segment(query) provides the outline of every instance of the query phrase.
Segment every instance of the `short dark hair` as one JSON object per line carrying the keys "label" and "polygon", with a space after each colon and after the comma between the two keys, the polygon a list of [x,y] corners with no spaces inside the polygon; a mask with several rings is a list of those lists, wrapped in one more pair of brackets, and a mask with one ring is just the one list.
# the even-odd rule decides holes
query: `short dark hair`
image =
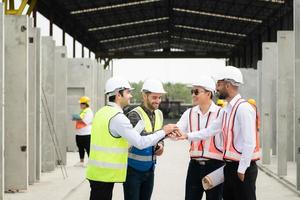
{"label": "short dark hair", "polygon": [[85,103],[79,103],[86,106],[87,107],[89,107],[89,104]]}
{"label": "short dark hair", "polygon": [[[108,97],[109,102],[114,102],[116,98],[116,95],[112,95],[114,96],[109,96],[109,99]],[[122,97],[124,93],[124,89],[118,91],[121,95]]]}

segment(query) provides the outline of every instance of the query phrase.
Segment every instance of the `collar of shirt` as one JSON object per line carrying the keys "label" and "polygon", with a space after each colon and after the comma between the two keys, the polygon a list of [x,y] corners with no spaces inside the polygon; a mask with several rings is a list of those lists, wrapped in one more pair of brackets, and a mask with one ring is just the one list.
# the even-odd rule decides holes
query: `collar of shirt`
{"label": "collar of shirt", "polygon": [[145,111],[148,116],[154,116],[155,114],[155,112],[150,110],[143,105],[145,104],[141,104],[141,108]]}
{"label": "collar of shirt", "polygon": [[231,112],[231,110],[236,103],[241,97],[240,93],[239,95],[238,93],[227,105],[225,109],[226,112],[229,113]]}
{"label": "collar of shirt", "polygon": [[211,104],[208,110],[205,114],[202,114],[202,113],[199,106],[198,105],[194,107],[196,108],[194,110],[193,108],[194,112],[195,112],[199,113],[201,116],[205,116],[208,115],[209,112],[217,112],[219,108],[212,100],[211,103]]}
{"label": "collar of shirt", "polygon": [[122,114],[123,112],[123,111],[121,107],[117,104],[113,102],[108,102],[107,105],[110,106],[117,108]]}

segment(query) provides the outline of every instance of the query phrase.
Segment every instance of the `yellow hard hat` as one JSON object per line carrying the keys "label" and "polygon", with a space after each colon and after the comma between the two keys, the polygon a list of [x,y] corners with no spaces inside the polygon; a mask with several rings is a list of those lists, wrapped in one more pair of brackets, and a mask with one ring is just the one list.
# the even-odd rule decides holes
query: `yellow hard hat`
{"label": "yellow hard hat", "polygon": [[79,101],[80,105],[82,103],[88,104],[90,102],[90,98],[86,96],[82,96]]}
{"label": "yellow hard hat", "polygon": [[216,103],[218,105],[222,107],[223,107],[224,103],[224,100],[220,99],[218,99]]}
{"label": "yellow hard hat", "polygon": [[248,103],[249,103],[256,106],[256,101],[253,99],[248,99]]}

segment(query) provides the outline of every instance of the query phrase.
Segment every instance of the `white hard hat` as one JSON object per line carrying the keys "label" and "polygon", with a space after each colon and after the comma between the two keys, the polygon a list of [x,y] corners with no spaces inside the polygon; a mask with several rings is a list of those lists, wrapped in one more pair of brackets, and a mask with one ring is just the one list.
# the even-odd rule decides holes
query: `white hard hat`
{"label": "white hard hat", "polygon": [[225,70],[220,70],[223,72],[221,72],[216,76],[215,77],[216,81],[221,80],[227,79],[228,80],[232,80],[236,83],[239,84],[243,84],[243,76],[240,70],[240,69],[237,68],[232,66],[227,66],[223,69]]}
{"label": "white hard hat", "polygon": [[141,91],[142,92],[146,91],[150,92],[155,93],[165,94],[166,92],[163,87],[163,86],[162,82],[156,79],[146,79],[143,84]]}
{"label": "white hard hat", "polygon": [[111,93],[116,91],[118,90],[127,89],[131,90],[135,89],[131,87],[128,81],[119,77],[112,77],[108,79],[105,86],[105,94]]}
{"label": "white hard hat", "polygon": [[202,87],[206,90],[211,91],[213,93],[215,92],[216,88],[216,84],[214,80],[210,77],[206,76],[202,76],[196,79],[198,80],[191,85],[194,86],[198,86]]}

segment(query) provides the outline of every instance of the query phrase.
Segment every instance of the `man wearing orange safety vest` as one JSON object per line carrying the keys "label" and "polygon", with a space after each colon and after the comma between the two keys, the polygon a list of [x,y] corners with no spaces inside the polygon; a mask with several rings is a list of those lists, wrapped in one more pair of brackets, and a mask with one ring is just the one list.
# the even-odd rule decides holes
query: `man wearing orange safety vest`
{"label": "man wearing orange safety vest", "polygon": [[80,160],[75,166],[82,167],[84,167],[84,158],[85,150],[89,156],[90,146],[90,142],[91,126],[93,118],[93,113],[90,107],[89,106],[90,99],[86,96],[82,96],[79,101],[81,110],[80,114],[75,114],[72,116],[72,120],[77,122],[76,123],[76,144],[79,150],[79,154]]}
{"label": "man wearing orange safety vest", "polygon": [[[192,141],[190,147],[190,160],[187,174],[185,190],[185,200],[201,200],[204,192],[201,181],[206,175],[224,165],[222,149],[222,137],[218,135],[210,137],[205,140]],[[193,88],[191,92],[194,107],[191,108],[184,112],[177,124],[178,127],[184,132],[192,132],[204,129],[213,121],[218,117],[221,107],[217,106],[212,100],[213,95],[215,92],[215,81],[209,77],[199,77],[197,82],[193,83]],[[213,200],[222,200],[222,189],[223,185],[222,184],[212,189],[206,191],[206,199]]]}
{"label": "man wearing orange safety vest", "polygon": [[217,89],[220,99],[226,99],[228,103],[226,107],[222,109],[218,117],[208,128],[197,131],[193,131],[189,133],[180,133],[183,135],[179,139],[187,139],[191,141],[196,141],[205,139],[218,134],[223,134],[223,158],[226,164],[224,168],[223,200],[256,200],[256,180],[258,171],[257,169],[256,160],[260,160],[260,152],[258,132],[256,126],[256,112],[250,104],[242,98],[238,91],[241,84],[243,84],[243,77],[241,71],[237,68],[228,65],[221,74],[217,77]]}

